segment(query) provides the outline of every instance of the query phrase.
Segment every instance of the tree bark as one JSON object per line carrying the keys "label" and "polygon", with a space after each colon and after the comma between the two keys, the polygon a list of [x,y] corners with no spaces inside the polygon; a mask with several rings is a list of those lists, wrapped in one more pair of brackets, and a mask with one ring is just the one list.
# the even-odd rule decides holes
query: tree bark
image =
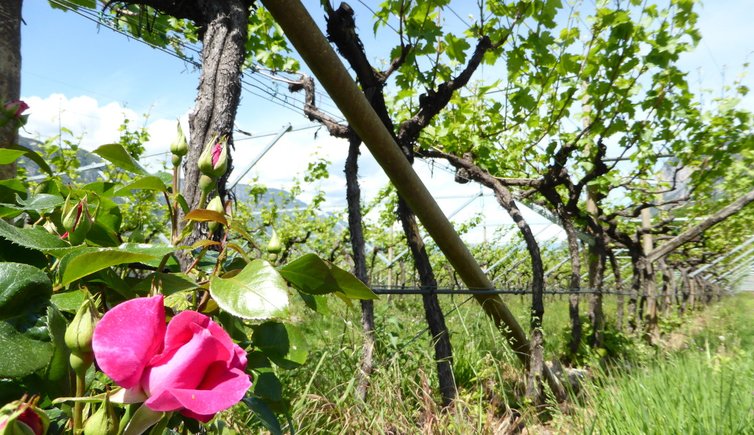
{"label": "tree bark", "polygon": [[[198,159],[207,142],[215,135],[228,137],[228,153],[229,163],[226,175],[218,180],[218,192],[224,199],[226,178],[233,168],[230,150],[234,149],[232,137],[237,108],[240,102],[241,88],[241,73],[245,56],[245,48],[249,16],[249,7],[244,0],[229,0],[222,2],[205,2],[205,17],[202,54],[202,67],[195,107],[189,116],[190,132],[189,152],[184,164],[184,176],[183,195],[190,209],[198,207],[201,193],[198,187],[198,181],[201,175],[198,168]],[[193,241],[187,240],[189,244]]]}
{"label": "tree bark", "polygon": [[[0,107],[9,102],[19,100],[20,96],[21,64],[21,35],[20,28],[21,22],[22,0],[3,0],[0,4],[0,60]],[[0,147],[7,147],[18,143],[18,127],[12,122],[0,128]],[[0,180],[15,178],[16,174],[16,167],[15,162],[7,165],[0,165]]]}
{"label": "tree bark", "polygon": [[569,316],[571,324],[571,334],[569,340],[568,347],[571,357],[577,355],[582,338],[582,328],[579,310],[580,291],[581,273],[581,263],[580,252],[577,234],[571,219],[561,216],[561,222],[566,233],[568,246],[571,269],[569,283]]}
{"label": "tree bark", "polygon": [[679,305],[679,315],[683,315],[685,312],[690,298],[691,284],[691,279],[689,276],[688,269],[685,268],[681,270],[681,299]]}
{"label": "tree bark", "polygon": [[[544,270],[539,246],[530,227],[517,206],[509,189],[504,186],[500,180],[473,163],[469,158],[460,157],[438,151],[431,150],[422,152],[424,156],[442,158],[446,160],[457,169],[465,170],[469,179],[477,182],[493,190],[498,202],[507,212],[516,224],[526,244],[531,261],[532,277],[531,289],[532,293],[532,299],[530,311],[530,329],[531,333],[529,347],[530,356],[527,380],[527,396],[537,405],[544,403],[543,377],[544,363],[544,338],[542,332],[542,321],[544,313],[543,295],[544,291]],[[555,390],[556,395],[561,394]]]}
{"label": "tree bark", "polygon": [[593,292],[590,298],[589,311],[589,319],[593,330],[588,338],[588,344],[592,347],[602,347],[604,334],[604,316],[602,300],[603,298],[602,292],[605,264],[605,247],[604,238],[597,235],[594,238],[594,245],[590,247],[589,254],[590,258],[589,271],[589,284],[590,288]]}
{"label": "tree bark", "polygon": [[403,199],[399,195],[398,208],[398,214],[411,251],[420,280],[421,288],[431,293],[422,295],[426,321],[428,325],[431,339],[435,350],[435,361],[437,365],[440,391],[444,408],[450,406],[457,395],[456,387],[452,367],[453,361],[452,348],[448,331],[445,323],[445,319],[436,294],[430,292],[438,287],[431,264],[414,215]]}
{"label": "tree bark", "polygon": [[628,332],[633,333],[637,330],[641,316],[639,312],[639,296],[642,289],[642,276],[643,272],[639,267],[639,262],[643,260],[642,255],[633,247],[628,247],[631,256],[632,270],[632,277],[631,286],[628,304]]}
{"label": "tree bark", "polygon": [[[361,140],[354,135],[349,140],[349,149],[345,165],[346,187],[346,194],[348,210],[348,219],[351,247],[353,252],[354,266],[353,272],[356,277],[364,283],[368,284],[365,247],[363,231],[360,195],[360,188],[358,180],[358,159]],[[371,374],[373,370],[373,355],[376,341],[374,319],[374,305],[372,300],[362,300],[361,303],[363,339],[362,352],[356,390],[358,397],[362,400],[366,400]]]}
{"label": "tree bark", "polygon": [[657,264],[662,276],[662,280],[663,284],[661,294],[661,303],[658,308],[664,313],[667,314],[672,306],[671,295],[672,290],[675,289],[675,279],[673,271],[668,266],[665,261],[661,259]]}
{"label": "tree bark", "polygon": [[621,332],[623,331],[624,315],[624,289],[619,265],[613,251],[610,248],[607,253],[614,276],[615,287],[617,292],[616,301],[617,299],[616,316],[616,329]]}

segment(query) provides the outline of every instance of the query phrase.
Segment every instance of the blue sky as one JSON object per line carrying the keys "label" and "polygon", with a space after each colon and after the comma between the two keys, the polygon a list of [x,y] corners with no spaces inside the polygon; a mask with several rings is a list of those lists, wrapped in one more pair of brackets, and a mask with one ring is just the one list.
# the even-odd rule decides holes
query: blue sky
{"label": "blue sky", "polygon": [[[165,151],[173,137],[176,119],[185,119],[193,105],[199,74],[193,67],[176,58],[97,25],[74,13],[52,9],[46,0],[25,0],[23,12],[25,23],[22,27],[22,96],[32,107],[27,134],[43,138],[56,134],[60,124],[83,136],[82,145],[88,149],[115,140],[118,128],[124,115],[141,122],[143,114],[150,114],[146,123],[152,135],[147,154]],[[754,0],[718,0],[702,6],[699,25],[704,39],[695,52],[684,57],[683,66],[689,71],[691,83],[711,90],[718,96],[724,79],[729,81],[742,71],[742,63],[754,54]],[[294,176],[302,172],[308,161],[306,156],[316,153],[332,161],[331,172],[334,178],[321,186],[330,194],[330,207],[344,207],[344,182],[341,175],[346,143],[329,138],[324,130],[305,129],[285,136],[249,175],[259,177],[273,187],[286,187]],[[244,91],[237,121],[238,127],[256,134],[275,132],[290,123],[296,128],[310,125],[300,112],[284,108]],[[479,187],[456,185],[446,172],[417,162],[417,169],[439,189],[437,197],[454,197],[439,202],[449,214],[466,198],[479,192]],[[237,167],[242,167],[259,153],[271,138],[262,137],[257,139],[241,141],[237,143]],[[387,181],[372,160],[363,160],[363,183],[368,195],[377,191]],[[364,21],[359,30],[367,42],[368,53],[375,59],[385,58],[388,46],[374,41],[370,25]],[[454,11],[462,18],[474,12],[474,1],[457,1]],[[323,22],[318,0],[306,0],[305,4],[316,19]],[[362,3],[376,5],[378,1],[351,2],[358,17],[370,17]],[[467,213],[474,213],[493,207],[499,212],[492,198]],[[448,16],[446,25],[459,25],[460,18]],[[746,104],[754,110],[750,97]],[[750,76],[745,82],[753,88]],[[498,221],[507,222],[502,215]]]}

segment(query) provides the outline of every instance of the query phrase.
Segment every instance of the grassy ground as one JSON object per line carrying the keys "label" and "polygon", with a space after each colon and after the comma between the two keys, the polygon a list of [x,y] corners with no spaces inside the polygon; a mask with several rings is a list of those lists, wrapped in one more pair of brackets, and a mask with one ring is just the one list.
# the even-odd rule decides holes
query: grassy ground
{"label": "grassy ground", "polygon": [[[453,411],[444,413],[439,409],[433,350],[427,334],[419,297],[384,298],[376,304],[377,346],[375,353],[375,370],[367,399],[361,402],[354,394],[358,362],[361,348],[360,315],[358,305],[348,308],[333,302],[330,315],[322,316],[302,311],[299,327],[307,338],[311,352],[307,364],[296,370],[279,372],[287,396],[293,398],[291,422],[297,433],[510,433],[524,431],[536,433],[750,433],[754,387],[754,325],[749,318],[754,310],[754,298],[749,295],[731,298],[716,307],[709,309],[681,333],[667,335],[669,345],[689,347],[677,353],[646,346],[639,340],[629,340],[621,345],[629,356],[621,371],[610,369],[595,377],[595,384],[578,398],[566,415],[554,406],[549,414],[553,419],[542,422],[523,398],[522,369],[502,341],[502,337],[473,300],[465,303],[466,297],[445,297],[441,299],[451,333],[454,353],[454,372],[460,396]],[[544,322],[548,360],[562,352],[568,320],[567,298],[548,297]],[[524,326],[528,324],[528,297],[507,297],[506,302]],[[606,297],[605,307],[609,319],[615,312],[615,299]]]}
{"label": "grassy ground", "polygon": [[675,334],[685,336],[686,349],[656,359],[645,367],[629,373],[602,373],[588,390],[583,407],[566,427],[576,428],[575,432],[609,434],[754,434],[754,299],[754,294],[748,292],[726,300],[703,313]]}

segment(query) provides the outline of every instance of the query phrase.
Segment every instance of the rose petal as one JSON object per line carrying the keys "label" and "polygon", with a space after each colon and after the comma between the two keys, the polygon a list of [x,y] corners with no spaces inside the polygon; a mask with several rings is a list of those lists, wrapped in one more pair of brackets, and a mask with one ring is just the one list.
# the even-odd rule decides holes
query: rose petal
{"label": "rose petal", "polygon": [[[194,323],[188,323],[187,328],[193,333],[189,342],[169,353],[154,358],[153,363],[159,360],[160,364],[151,364],[146,370],[141,384],[149,396],[159,395],[164,389],[183,388],[193,389],[200,385],[209,366],[216,361],[226,361],[231,357],[223,345],[206,329]],[[172,411],[176,409],[153,408],[157,411]]]}
{"label": "rose petal", "polygon": [[109,376],[117,384],[125,388],[131,388],[138,385],[142,377],[146,364],[161,350],[165,333],[165,314],[162,295],[149,298],[138,298],[121,303],[106,313],[95,328],[92,345],[97,363],[103,372]]}
{"label": "rose petal", "polygon": [[219,325],[206,315],[193,311],[188,310],[180,313],[173,318],[169,323],[167,327],[163,355],[158,356],[150,365],[155,365],[162,364],[168,354],[172,354],[174,350],[182,346],[191,340],[192,334],[191,330],[188,325],[194,323],[208,330],[212,336],[216,338],[223,346],[227,350],[229,355],[234,355],[229,366],[245,370],[247,362],[246,357],[246,352],[234,343],[228,333]]}
{"label": "rose petal", "polygon": [[209,371],[207,382],[210,389],[192,389],[170,388],[157,395],[151,397],[144,403],[154,410],[179,410],[186,415],[207,422],[215,413],[229,408],[240,401],[251,386],[250,376],[238,369],[228,369],[217,363]]}

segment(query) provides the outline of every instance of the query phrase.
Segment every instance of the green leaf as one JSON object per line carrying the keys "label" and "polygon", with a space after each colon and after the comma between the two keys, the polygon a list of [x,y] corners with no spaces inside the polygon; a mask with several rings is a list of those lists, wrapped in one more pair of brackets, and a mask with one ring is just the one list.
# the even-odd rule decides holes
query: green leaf
{"label": "green leaf", "polygon": [[134,414],[128,423],[124,431],[124,435],[141,435],[148,429],[160,421],[166,413],[153,411],[145,405],[141,405]]}
{"label": "green leaf", "polygon": [[128,195],[133,190],[151,190],[163,192],[167,191],[167,188],[162,179],[156,176],[145,176],[139,178],[126,186],[118,190],[115,194],[117,196],[121,196]]}
{"label": "green leaf", "polygon": [[450,59],[458,61],[460,63],[464,63],[466,58],[465,51],[470,48],[469,44],[465,39],[456,37],[455,35],[449,33],[445,35],[446,49],[447,54]]}
{"label": "green leaf", "polygon": [[282,428],[276,416],[269,406],[259,399],[254,397],[248,397],[243,399],[243,401],[253,413],[254,416],[269,430],[272,435],[282,435]]}
{"label": "green leaf", "polygon": [[73,252],[65,262],[61,260],[61,284],[65,286],[76,280],[108,267],[128,263],[151,263],[159,260],[166,255],[172,253],[174,249],[168,246],[129,244],[123,244],[116,248],[100,248],[95,251],[79,252]]}
{"label": "green leaf", "polygon": [[51,210],[65,202],[64,198],[58,195],[44,194],[39,194],[25,200],[17,196],[16,201],[19,205],[18,210],[35,211]]}
{"label": "green leaf", "polygon": [[283,400],[282,391],[282,384],[275,374],[271,372],[262,372],[254,378],[254,395],[268,402],[278,402]]}
{"label": "green leaf", "polygon": [[33,162],[38,165],[41,170],[51,176],[54,175],[52,168],[48,165],[45,159],[39,154],[35,151],[27,147],[18,144],[14,144],[7,147],[9,149],[20,151],[24,153],[24,157],[29,159]]}
{"label": "green leaf", "polygon": [[295,287],[305,293],[316,295],[339,292],[352,299],[375,299],[379,298],[367,286],[350,273],[330,263],[323,260],[314,254],[305,254],[280,268],[281,275]]}
{"label": "green leaf", "polygon": [[337,284],[337,289],[350,299],[356,299],[367,300],[378,299],[378,296],[368,287],[361,281],[352,274],[334,265],[332,265],[331,273]]}
{"label": "green leaf", "polygon": [[200,222],[205,222],[209,221],[221,223],[223,225],[227,227],[228,223],[224,215],[224,214],[212,210],[204,209],[195,209],[187,213],[183,220],[188,220]]}
{"label": "green leaf", "polygon": [[92,152],[98,155],[116,165],[117,167],[126,171],[143,175],[148,175],[148,172],[143,168],[138,163],[121,144],[108,144],[106,145],[102,145]]}
{"label": "green leaf", "polygon": [[305,363],[308,355],[308,347],[302,334],[292,325],[273,321],[269,321],[253,327],[252,342],[253,346],[265,354],[269,359],[282,368],[289,369],[299,367]]}
{"label": "green leaf", "polygon": [[20,263],[0,263],[0,319],[4,320],[34,311],[48,302],[52,293],[52,283],[45,273],[35,267]]}
{"label": "green leaf", "polygon": [[336,291],[327,285],[330,280],[330,269],[325,261],[315,254],[306,254],[281,267],[279,270],[281,275],[296,288],[306,293],[313,294],[327,294]]}
{"label": "green leaf", "polygon": [[54,305],[49,305],[47,312],[47,327],[51,339],[54,344],[53,354],[49,364],[45,372],[45,377],[47,381],[56,381],[69,377],[69,351],[64,338],[66,328],[68,324],[63,316]]}
{"label": "green leaf", "polygon": [[46,367],[53,355],[53,345],[48,342],[38,340],[31,337],[28,331],[21,332],[8,322],[0,321],[0,362],[0,378],[18,378],[26,376]]}
{"label": "green leaf", "polygon": [[282,385],[278,377],[272,371],[263,371],[256,376],[254,380],[254,386],[253,395],[266,403],[274,413],[287,413],[290,408],[290,404],[283,396],[283,392]]}
{"label": "green leaf", "polygon": [[171,295],[175,293],[187,290],[192,290],[199,287],[193,280],[183,273],[160,273],[156,272],[151,274],[134,286],[133,290],[141,294],[147,294],[154,283],[161,293],[167,296]]}
{"label": "green leaf", "polygon": [[224,278],[213,276],[210,282],[210,293],[220,307],[236,316],[247,319],[261,319],[268,318],[278,313],[288,305],[288,291],[286,282],[274,267],[264,260],[257,259],[246,265],[237,275]]}
{"label": "green leaf", "polygon": [[58,310],[74,314],[82,304],[86,297],[85,291],[79,290],[70,290],[72,291],[61,292],[53,294],[51,298],[51,302]]}
{"label": "green leaf", "polygon": [[71,248],[67,243],[56,236],[50,234],[41,228],[17,228],[0,219],[0,237],[1,237],[17,245],[46,253],[50,253],[63,250],[64,251]]}
{"label": "green leaf", "polygon": [[43,269],[48,266],[48,259],[42,252],[13,244],[12,242],[0,236],[0,261],[15,262],[27,264]]}
{"label": "green leaf", "polygon": [[0,148],[0,165],[5,165],[10,164],[14,162],[19,158],[25,154],[25,151],[9,149],[7,148]]}

